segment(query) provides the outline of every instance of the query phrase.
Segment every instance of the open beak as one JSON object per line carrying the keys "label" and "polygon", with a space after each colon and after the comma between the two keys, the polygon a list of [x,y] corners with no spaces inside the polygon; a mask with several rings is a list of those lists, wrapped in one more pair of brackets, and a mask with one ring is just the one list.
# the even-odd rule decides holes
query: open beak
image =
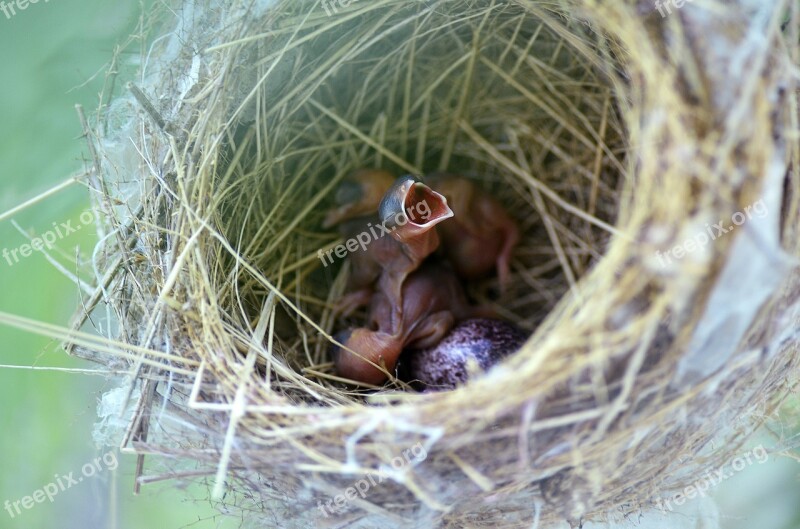
{"label": "open beak", "polygon": [[394,237],[402,242],[429,231],[437,224],[453,216],[453,212],[448,205],[446,198],[418,180],[411,175],[406,175],[397,179],[384,196],[379,207],[379,216],[384,225],[391,230]]}

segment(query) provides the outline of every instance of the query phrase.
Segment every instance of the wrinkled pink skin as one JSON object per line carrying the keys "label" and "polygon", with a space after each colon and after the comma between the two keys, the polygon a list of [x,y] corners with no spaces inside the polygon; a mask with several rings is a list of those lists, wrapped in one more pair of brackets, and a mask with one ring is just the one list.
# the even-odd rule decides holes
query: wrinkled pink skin
{"label": "wrinkled pink skin", "polygon": [[510,263],[511,255],[519,240],[519,228],[500,203],[490,195],[474,185],[471,181],[453,174],[443,173],[430,174],[426,179],[430,186],[445,196],[454,212],[454,218],[439,225],[439,232],[445,253],[459,276],[467,280],[479,279],[488,275],[496,269],[500,286],[503,291],[510,282]]}
{"label": "wrinkled pink skin", "polygon": [[[446,197],[448,205],[454,214],[453,218],[440,224],[437,230],[445,253],[459,277],[468,280],[481,279],[496,270],[500,286],[503,291],[510,282],[510,258],[519,240],[519,227],[497,200],[467,179],[452,173],[437,172],[426,176],[426,182],[432,189]],[[362,186],[361,198],[355,204],[342,206],[327,216],[338,223],[376,211],[381,197],[391,188],[392,182],[388,173],[376,170],[364,170],[356,173],[352,181]],[[353,235],[363,230],[367,221],[363,220],[358,231],[352,232]],[[364,268],[364,275],[370,275],[371,271]]]}
{"label": "wrinkled pink skin", "polygon": [[356,328],[343,344],[358,355],[340,349],[335,356],[337,372],[343,377],[370,384],[380,384],[386,380],[386,373],[369,363],[383,365],[388,372],[393,372],[400,354],[407,346],[419,349],[436,346],[459,320],[490,314],[486,310],[470,306],[461,285],[449,266],[435,262],[427,262],[409,276],[403,285],[401,310],[397,311],[385,293],[378,292],[373,296],[369,314],[369,328]]}
{"label": "wrinkled pink skin", "polygon": [[[404,225],[388,226],[391,235],[372,239],[364,251],[359,250],[351,254],[351,271],[348,286],[350,293],[341,300],[339,306],[345,315],[368,303],[375,289],[385,294],[397,308],[402,304],[402,286],[407,276],[419,267],[422,262],[438,248],[440,241],[435,226],[453,215],[444,197],[421,183],[399,179],[388,189],[384,197],[395,197],[394,208],[388,208],[386,214],[393,218],[396,214],[406,211],[414,211],[418,201],[424,200],[430,209],[430,216],[426,219],[410,217]],[[376,217],[368,217],[346,222],[341,225],[346,238],[350,238],[366,231],[370,221],[374,226],[381,223]]]}
{"label": "wrinkled pink skin", "polygon": [[[409,347],[420,349],[432,347],[439,343],[457,321],[467,318],[496,316],[491,310],[469,306],[462,287],[450,267],[442,264],[426,264],[419,268],[422,262],[438,248],[440,241],[435,226],[441,223],[442,236],[451,240],[451,247],[445,251],[453,259],[464,262],[453,262],[462,277],[477,277],[487,274],[496,266],[503,286],[508,279],[508,259],[519,237],[516,225],[494,199],[480,196],[473,184],[461,178],[439,175],[436,180],[449,192],[464,214],[477,214],[479,218],[452,224],[451,229],[444,229],[451,222],[441,222],[454,216],[445,197],[418,182],[399,179],[386,191],[384,198],[394,198],[394,211],[411,210],[417,201],[424,200],[430,206],[432,214],[428,219],[414,219],[392,230],[391,235],[372,240],[366,251],[355,252],[351,257],[350,293],[339,303],[345,314],[370,301],[369,328],[352,329],[343,340],[344,349],[334,349],[335,368],[340,376],[363,383],[376,385],[385,382],[388,372],[392,372],[403,349]],[[341,208],[327,217],[342,223],[343,232],[348,238],[365,231],[368,222],[381,222],[374,217],[348,220],[346,211]],[[349,210],[361,212],[374,206],[375,189],[385,184],[385,178],[377,178],[368,184],[373,189],[363,193],[365,203]]]}
{"label": "wrinkled pink skin", "polygon": [[[346,338],[343,348],[336,351],[334,358],[338,375],[363,383],[378,384],[386,380],[386,371],[392,371],[404,346],[411,342],[431,343],[431,339],[441,339],[455,321],[451,310],[444,310],[455,301],[452,297],[461,295],[458,305],[468,306],[461,287],[451,273],[442,273],[440,268],[425,267],[425,273],[415,274],[422,262],[438,248],[439,239],[434,226],[453,215],[444,197],[411,178],[400,178],[389,188],[382,201],[379,213],[391,230],[390,236],[373,240],[363,255],[353,263],[356,284],[365,285],[348,299],[360,302],[369,297],[365,294],[376,271],[375,262],[380,265],[376,292],[372,295],[370,313],[371,328],[354,329]],[[420,201],[425,201],[430,213],[425,219],[413,213]],[[395,223],[398,213],[408,215],[404,222]]]}

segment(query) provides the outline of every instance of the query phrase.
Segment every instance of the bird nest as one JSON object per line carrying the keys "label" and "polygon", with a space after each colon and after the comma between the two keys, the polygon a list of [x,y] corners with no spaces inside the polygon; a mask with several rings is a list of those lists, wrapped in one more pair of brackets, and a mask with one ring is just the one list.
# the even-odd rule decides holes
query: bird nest
{"label": "bird nest", "polygon": [[[105,317],[109,341],[72,333],[70,351],[130,374],[115,403],[128,407],[130,420],[120,437],[110,427],[98,431],[139,455],[137,486],[166,477],[205,480],[226,509],[242,511],[246,519],[279,527],[517,527],[620,516],[641,511],[736,451],[795,385],[799,285],[792,264],[798,252],[798,210],[796,73],[798,10],[787,2],[693,2],[666,10],[643,1],[426,0],[224,1],[195,0],[152,12],[129,44],[145,50],[138,62],[118,54],[107,90],[113,95],[118,72],[134,81],[99,111],[89,133],[93,195],[105,216],[95,258],[99,289],[82,306],[74,327]],[[501,295],[496,277],[469,283],[469,296],[531,335],[523,347],[498,365],[455,390],[419,394],[395,379],[380,387],[356,386],[336,376],[328,350],[335,332],[348,323],[336,310],[350,270],[345,259],[324,267],[317,253],[342,241],[320,226],[339,183],[364,166],[418,175],[444,170],[461,174],[499,201],[520,226],[521,239],[511,259],[511,281]]]}

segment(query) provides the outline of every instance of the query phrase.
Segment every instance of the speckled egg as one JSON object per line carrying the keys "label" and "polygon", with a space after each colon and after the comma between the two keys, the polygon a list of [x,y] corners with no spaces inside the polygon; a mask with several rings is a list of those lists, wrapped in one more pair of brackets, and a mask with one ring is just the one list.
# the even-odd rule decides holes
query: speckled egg
{"label": "speckled egg", "polygon": [[403,375],[408,381],[422,389],[433,390],[452,389],[468,380],[468,364],[474,361],[481,371],[487,370],[506,356],[518,350],[527,338],[526,334],[514,325],[500,320],[480,318],[466,320],[456,325],[438,345],[426,349],[406,351],[403,355]]}

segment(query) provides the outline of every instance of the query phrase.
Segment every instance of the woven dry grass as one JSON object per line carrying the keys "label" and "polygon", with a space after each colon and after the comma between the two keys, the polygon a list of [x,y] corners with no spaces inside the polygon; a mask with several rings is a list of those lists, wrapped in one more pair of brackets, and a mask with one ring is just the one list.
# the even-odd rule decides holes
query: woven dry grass
{"label": "woven dry grass", "polygon": [[[135,409],[122,443],[141,458],[139,484],[164,478],[207,479],[227,509],[242,510],[247,521],[269,527],[517,527],[620,516],[648,508],[655,497],[693,482],[693,476],[731,456],[793,388],[797,378],[798,248],[797,105],[798,7],[788,2],[693,2],[663,18],[649,2],[481,0],[465,1],[364,0],[345,7],[308,1],[253,2],[182,1],[143,24],[141,61],[132,64],[120,54],[117,64],[137,72],[132,86],[99,111],[90,132],[94,197],[105,214],[104,235],[96,251],[98,290],[81,308],[75,327],[86,326],[89,314],[118,323],[104,340],[72,332],[70,351],[130,373],[124,398]],[[496,194],[520,223],[524,236],[513,262],[513,287],[499,300],[494,279],[470,285],[471,294],[533,334],[523,349],[484,377],[450,393],[416,394],[393,382],[382,388],[357,388],[336,378],[325,348],[342,323],[332,311],[348,274],[347,265],[323,268],[316,253],[338,241],[319,227],[333,189],[351,170],[369,166],[419,174],[444,169],[462,173]],[[766,212],[680,258],[659,256],[760,201]],[[371,473],[386,479],[337,515],[324,516],[317,507]],[[390,462],[413,446],[424,446],[424,460],[394,470]]]}

